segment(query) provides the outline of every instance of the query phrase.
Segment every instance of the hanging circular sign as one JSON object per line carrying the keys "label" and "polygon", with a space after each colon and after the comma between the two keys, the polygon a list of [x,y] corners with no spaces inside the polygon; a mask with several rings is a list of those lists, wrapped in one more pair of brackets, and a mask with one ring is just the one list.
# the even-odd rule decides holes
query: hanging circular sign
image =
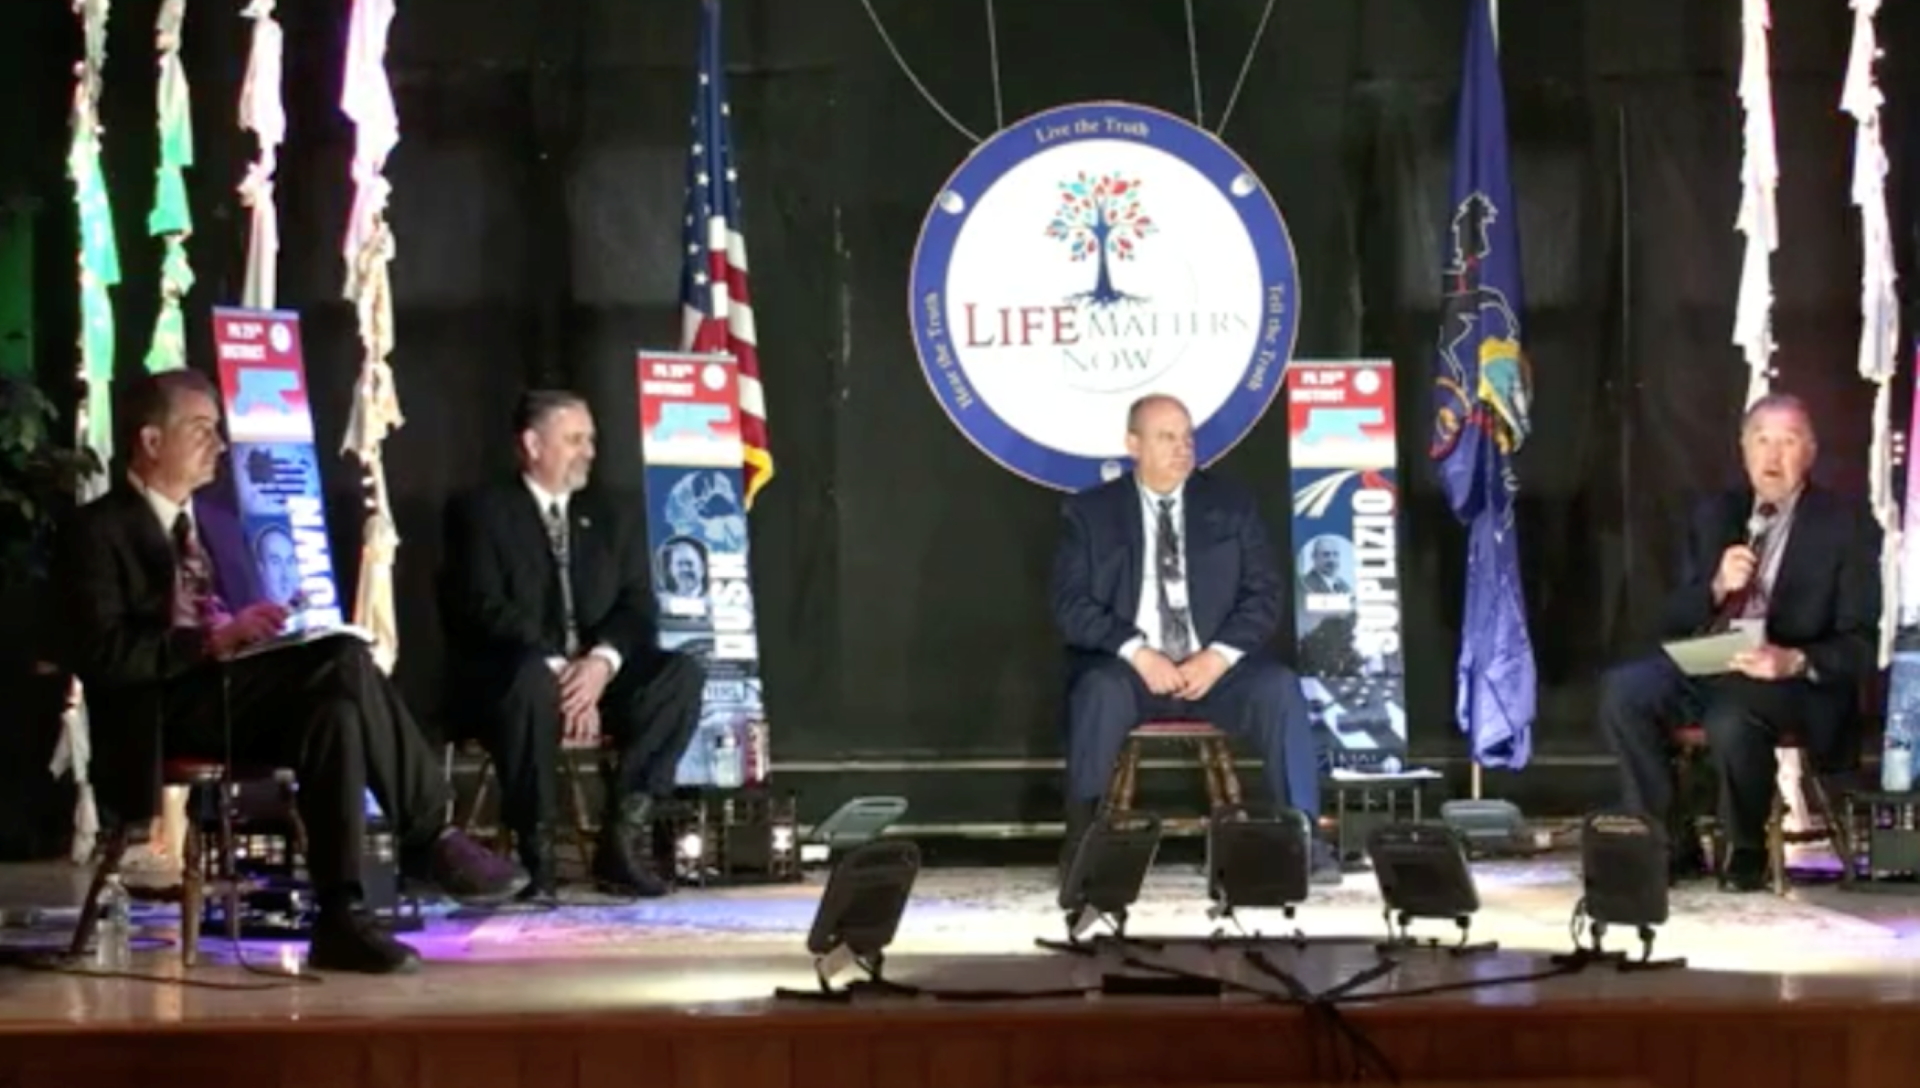
{"label": "hanging circular sign", "polygon": [[981,144],[940,191],[923,223],[911,271],[910,314],[920,362],[935,396],[964,435],[1001,466],[1035,483],[1073,492],[1126,472],[1125,418],[1128,405],[1149,392],[1178,396],[1194,417],[1197,461],[1204,466],[1222,456],[1251,430],[1279,392],[1297,334],[1298,277],[1291,237],[1271,196],[1246,163],[1211,134],[1166,112],[1122,102],[1060,106],[1015,123]]}

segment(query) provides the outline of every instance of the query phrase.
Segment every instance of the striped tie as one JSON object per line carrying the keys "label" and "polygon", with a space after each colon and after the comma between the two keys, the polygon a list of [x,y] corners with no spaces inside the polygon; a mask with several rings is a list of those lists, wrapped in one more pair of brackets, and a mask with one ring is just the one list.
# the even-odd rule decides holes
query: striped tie
{"label": "striped tie", "polygon": [[577,652],[579,644],[570,563],[570,536],[564,514],[557,502],[549,506],[545,518],[550,547],[555,563],[561,594],[565,635],[564,649],[567,656],[571,657]]}

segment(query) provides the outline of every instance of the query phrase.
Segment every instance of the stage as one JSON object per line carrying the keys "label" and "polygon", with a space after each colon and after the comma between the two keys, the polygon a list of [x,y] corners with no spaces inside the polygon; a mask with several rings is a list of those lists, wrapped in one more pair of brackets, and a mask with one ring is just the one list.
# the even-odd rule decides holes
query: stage
{"label": "stage", "polygon": [[[852,1008],[772,998],[776,987],[814,988],[803,942],[821,883],[694,892],[639,905],[573,896],[561,909],[472,915],[437,910],[416,942],[430,962],[420,975],[385,980],[335,976],[303,984],[255,976],[233,966],[225,939],[212,936],[186,987],[171,945],[137,954],[134,969],[158,980],[97,979],[14,968],[0,969],[0,1085],[91,1085],[637,1085],[1094,1086],[1303,1084],[1347,1080],[1357,1053],[1321,1015],[1259,996],[1285,992],[1240,952],[1180,943],[1132,951],[1140,961],[1228,979],[1232,993],[1196,998],[1102,994],[1104,976],[1165,977],[1114,952],[1097,959],[1038,951],[1034,938],[1061,936],[1049,870],[1030,868],[925,870],[888,963],[890,978],[943,997],[859,999]],[[1501,943],[1498,953],[1464,958],[1426,950],[1394,953],[1397,968],[1351,994],[1339,1013],[1405,1084],[1907,1085],[1920,1069],[1920,1033],[1911,1029],[1920,978],[1920,899],[1807,887],[1786,898],[1723,895],[1703,884],[1679,887],[1656,953],[1689,957],[1688,970],[1623,975],[1606,966],[1552,978],[1547,955],[1568,949],[1578,861],[1570,854],[1475,865],[1484,905],[1472,936]],[[1355,872],[1340,887],[1319,889],[1297,921],[1309,937],[1352,941],[1266,949],[1268,960],[1318,994],[1381,961],[1372,943],[1384,934],[1372,875]],[[1202,879],[1194,866],[1163,861],[1151,877],[1129,928],[1140,937],[1207,935]],[[80,881],[70,865],[0,869],[0,903],[55,908],[4,933],[15,948],[58,932]],[[273,969],[291,960],[292,946],[248,943],[248,960]],[[174,919],[165,912],[136,912],[136,927],[163,945]],[[1451,940],[1450,925],[1421,930]]]}

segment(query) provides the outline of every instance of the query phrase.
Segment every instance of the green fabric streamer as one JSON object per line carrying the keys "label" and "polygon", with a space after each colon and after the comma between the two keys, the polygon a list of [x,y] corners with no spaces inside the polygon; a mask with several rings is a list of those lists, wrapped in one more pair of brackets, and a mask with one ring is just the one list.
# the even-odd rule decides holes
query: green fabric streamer
{"label": "green fabric streamer", "polygon": [[192,231],[192,220],[183,171],[194,163],[189,86],[178,53],[186,0],[163,0],[156,26],[156,42],[160,54],[157,108],[159,135],[159,160],[153,205],[148,218],[149,234],[165,239],[165,252],[161,272],[161,303],[145,365],[149,373],[184,368],[186,357],[182,301],[195,282],[184,243]]}
{"label": "green fabric streamer", "polygon": [[75,191],[79,241],[77,257],[81,311],[80,374],[89,387],[81,438],[104,462],[114,454],[111,393],[115,352],[115,320],[110,289],[122,281],[107,184],[101,168],[98,108],[105,53],[107,6],[103,0],[87,0],[80,9],[86,52],[72,118],[68,168]]}

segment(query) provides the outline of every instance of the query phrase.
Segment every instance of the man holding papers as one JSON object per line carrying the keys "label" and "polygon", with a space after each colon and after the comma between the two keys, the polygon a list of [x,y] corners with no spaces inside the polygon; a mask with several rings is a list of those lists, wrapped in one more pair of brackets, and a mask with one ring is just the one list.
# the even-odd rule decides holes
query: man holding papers
{"label": "man holding papers", "polygon": [[[1730,890],[1753,891],[1767,882],[1764,834],[1776,776],[1775,743],[1784,731],[1801,737],[1814,768],[1848,763],[1856,752],[1860,681],[1875,670],[1880,597],[1878,529],[1865,505],[1813,486],[1807,478],[1818,447],[1806,407],[1791,395],[1771,395],[1756,402],[1745,415],[1739,444],[1750,486],[1709,499],[1689,519],[1677,582],[1666,602],[1663,625],[1668,651],[1611,669],[1603,681],[1598,724],[1621,764],[1624,805],[1664,821],[1672,799],[1669,735],[1675,726],[1697,722],[1707,733],[1710,756],[1721,779],[1721,816],[1729,849],[1722,868],[1722,884]],[[1696,836],[1676,840],[1675,873],[1697,872],[1701,864]],[[1725,646],[1729,654],[1720,668],[1699,659],[1711,645]],[[1731,633],[1737,636],[1709,643],[1698,640]]]}

